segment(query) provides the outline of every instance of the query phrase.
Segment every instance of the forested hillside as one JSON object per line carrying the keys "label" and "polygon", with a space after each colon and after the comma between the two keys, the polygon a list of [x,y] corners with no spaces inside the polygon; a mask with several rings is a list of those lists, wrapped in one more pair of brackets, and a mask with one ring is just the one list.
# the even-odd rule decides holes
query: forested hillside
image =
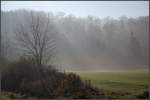
{"label": "forested hillside", "polygon": [[[50,13],[38,12],[34,12],[38,15],[42,15],[43,20],[47,20],[46,17],[48,14],[51,26],[49,29],[54,34],[54,38],[57,50],[56,56],[50,62],[57,65],[60,70],[65,70],[63,69],[72,70],[80,70],[84,69],[88,70],[92,69],[93,70],[100,69],[98,70],[117,69],[136,69],[147,68],[148,62],[148,40],[149,16],[143,16],[135,18],[130,18],[123,16],[118,19],[114,19],[110,17],[105,18],[101,19],[97,17],[92,16],[84,17],[80,18],[73,15],[67,15],[62,12],[56,14]],[[1,20],[2,48],[2,53],[5,57],[10,60],[14,60],[18,58],[22,54],[18,51],[18,47],[16,39],[16,31],[20,22],[24,25],[28,25],[27,23],[31,17],[29,13],[31,11],[23,10],[17,10],[15,11],[2,11],[1,16]]]}

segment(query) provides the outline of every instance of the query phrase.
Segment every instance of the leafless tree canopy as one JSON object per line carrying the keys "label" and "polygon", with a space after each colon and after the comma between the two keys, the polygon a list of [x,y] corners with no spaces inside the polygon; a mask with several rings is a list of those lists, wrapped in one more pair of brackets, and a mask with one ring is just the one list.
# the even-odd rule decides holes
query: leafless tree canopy
{"label": "leafless tree canopy", "polygon": [[51,58],[54,54],[53,50],[57,47],[56,46],[54,39],[54,32],[51,31],[53,27],[52,28],[50,20],[49,15],[45,16],[32,12],[31,13],[30,11],[29,16],[26,17],[26,23],[21,23],[21,21],[18,25],[18,29],[17,27],[15,31],[20,47],[18,48],[26,54],[24,55],[32,56],[34,60],[35,60],[37,64],[41,66],[42,64],[46,64]]}

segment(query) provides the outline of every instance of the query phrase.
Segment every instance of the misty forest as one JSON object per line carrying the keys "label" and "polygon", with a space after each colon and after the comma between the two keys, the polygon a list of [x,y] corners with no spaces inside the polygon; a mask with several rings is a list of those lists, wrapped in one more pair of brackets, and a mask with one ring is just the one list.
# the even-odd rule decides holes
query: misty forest
{"label": "misty forest", "polygon": [[48,13],[40,11],[31,11],[21,9],[23,10],[5,11],[1,11],[0,55],[1,87],[2,94],[1,98],[27,98],[34,99],[53,98],[51,99],[60,98],[76,98],[80,99],[99,98],[110,98],[114,99],[119,98],[148,98],[148,62],[149,20],[149,16],[142,16],[134,18],[123,16],[116,19],[110,17],[100,18],[95,16],[77,17],[71,14],[67,16],[64,12],[59,12],[55,14],[50,12]]}

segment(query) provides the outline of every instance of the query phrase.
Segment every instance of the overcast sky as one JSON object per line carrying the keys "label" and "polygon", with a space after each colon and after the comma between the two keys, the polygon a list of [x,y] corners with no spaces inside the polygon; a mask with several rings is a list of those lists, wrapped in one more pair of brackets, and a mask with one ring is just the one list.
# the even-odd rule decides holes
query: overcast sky
{"label": "overcast sky", "polygon": [[109,16],[116,18],[121,17],[119,16],[136,17],[141,16],[145,16],[149,15],[149,2],[147,1],[2,1],[1,5],[1,9],[6,11],[20,9],[24,8],[27,9],[38,10],[48,12],[54,12],[52,13],[62,12],[66,13],[68,16],[68,14],[72,14],[79,17],[84,17],[89,15],[96,16],[102,18]]}

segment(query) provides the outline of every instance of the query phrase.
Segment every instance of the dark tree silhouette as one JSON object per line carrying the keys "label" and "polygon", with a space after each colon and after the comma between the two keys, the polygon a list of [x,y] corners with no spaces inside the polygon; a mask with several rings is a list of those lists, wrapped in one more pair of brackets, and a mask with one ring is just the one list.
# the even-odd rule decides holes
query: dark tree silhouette
{"label": "dark tree silhouette", "polygon": [[16,36],[20,47],[19,50],[22,51],[29,59],[29,57],[32,58],[35,63],[36,67],[35,71],[37,72],[37,76],[40,78],[42,77],[41,83],[45,89],[45,90],[49,91],[49,87],[46,87],[45,79],[46,75],[44,71],[45,71],[45,69],[44,67],[50,60],[55,54],[54,52],[56,47],[56,43],[54,37],[55,31],[51,31],[55,29],[54,28],[50,22],[49,14],[47,17],[46,15],[44,16],[38,13],[30,12],[29,15],[29,17],[27,17],[27,24],[25,21],[22,25],[20,22],[18,28],[16,28],[15,33],[16,31]]}
{"label": "dark tree silhouette", "polygon": [[130,42],[130,46],[131,52],[133,56],[136,61],[136,63],[142,63],[142,50],[139,42],[134,35],[133,31],[132,33],[131,31]]}
{"label": "dark tree silhouette", "polygon": [[0,33],[0,93],[1,91],[1,31]]}
{"label": "dark tree silhouette", "polygon": [[55,52],[53,52],[56,46],[55,41],[54,43],[54,38],[53,35],[55,34],[50,31],[54,29],[51,27],[50,20],[49,16],[46,17],[46,18],[41,15],[37,14],[33,12],[29,13],[30,19],[28,19],[28,21],[27,25],[19,24],[18,29],[16,29],[17,39],[19,43],[20,48],[19,49],[25,53],[27,55],[33,57],[35,61],[38,66],[42,66],[44,64],[48,63],[49,60],[53,57],[54,53]]}

